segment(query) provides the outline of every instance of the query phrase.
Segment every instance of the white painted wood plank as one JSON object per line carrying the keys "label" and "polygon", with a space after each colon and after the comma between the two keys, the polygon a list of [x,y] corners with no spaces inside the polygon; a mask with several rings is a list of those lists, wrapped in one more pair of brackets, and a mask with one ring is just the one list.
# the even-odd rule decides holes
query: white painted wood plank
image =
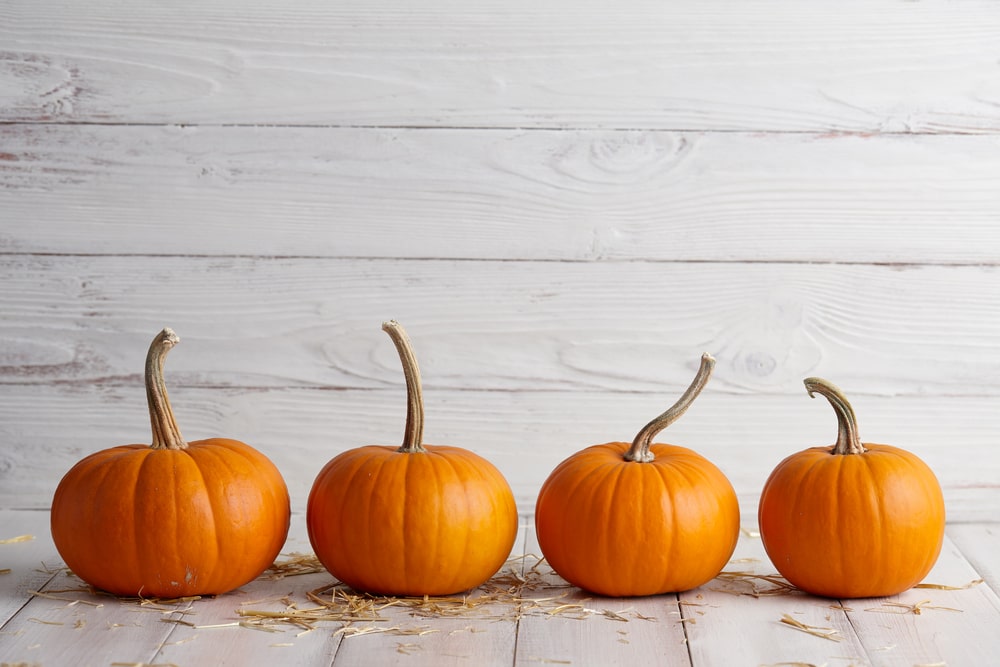
{"label": "white painted wood plank", "polygon": [[[193,625],[179,625],[157,657],[157,662],[180,664],[247,665],[264,660],[296,665],[388,665],[399,664],[417,667],[424,665],[510,665],[513,660],[516,625],[515,609],[507,604],[482,605],[457,617],[433,615],[421,617],[402,607],[389,607],[378,611],[379,621],[359,621],[349,624],[338,621],[317,622],[312,631],[279,622],[263,624],[271,632],[231,626],[236,622],[253,619],[236,612],[274,611],[285,612],[290,602],[299,610],[315,609],[318,605],[307,597],[308,592],[327,587],[335,581],[327,572],[277,580],[259,579],[231,594],[195,603],[185,620]],[[286,551],[311,552],[302,515],[294,518]],[[524,552],[523,527],[520,538],[513,548],[517,556]],[[382,632],[356,635],[342,630],[346,628],[353,631],[378,629]],[[473,599],[483,593],[478,590],[467,594]],[[519,571],[522,564],[519,560],[510,564]]]}
{"label": "white painted wood plank", "polygon": [[242,3],[131,2],[127,13],[108,0],[89,3],[86,10],[64,0],[6,3],[1,17],[0,104],[2,120],[150,123],[205,123],[478,126],[584,126],[740,129],[903,131],[996,131],[1000,126],[995,66],[1000,10],[990,2],[904,4],[886,1],[838,3],[836,9],[783,0],[760,3],[630,2],[609,13],[604,6],[504,0],[470,4],[441,0],[410,6],[390,1],[277,4],[260,0]]}
{"label": "white painted wood plank", "polygon": [[[307,592],[323,587],[330,582],[331,576],[325,571],[273,580],[268,573],[228,594],[199,600],[192,604],[182,623],[176,625],[167,640],[151,662],[160,664],[193,665],[197,664],[240,667],[255,664],[331,665],[342,636],[334,634],[337,624],[323,624],[311,631],[283,622],[263,623],[258,628],[242,626],[238,623],[256,620],[251,616],[240,616],[239,611],[287,611],[289,602],[302,610],[316,606],[305,597]],[[292,516],[288,539],[278,561],[288,560],[299,555],[312,553],[307,534],[304,515],[297,513]]]}
{"label": "white painted wood plank", "polygon": [[[1000,652],[1000,597],[985,584],[958,591],[916,588],[890,598],[843,601],[851,610],[847,613],[874,666],[907,666],[917,664],[975,665],[992,663]],[[963,586],[981,577],[947,537],[940,558],[923,583],[938,585]],[[909,609],[895,605],[909,605]]]}
{"label": "white painted wood plank", "polygon": [[1000,261],[1000,136],[880,136],[580,131],[438,130],[339,128],[86,126],[0,125],[0,251],[21,253],[233,255],[484,259],[777,261],[994,264]]}
{"label": "white painted wood plank", "polygon": [[79,579],[68,575],[64,569],[48,583],[42,592],[46,597],[33,597],[3,628],[3,639],[0,643],[0,663],[55,665],[103,666],[114,663],[151,663],[160,645],[170,636],[173,626],[162,619],[179,620],[190,603],[184,602],[161,608],[141,605],[137,602],[119,603],[116,598],[89,593]]}
{"label": "white painted wood plank", "polygon": [[[542,586],[532,592],[531,597],[547,600],[542,606],[550,611],[523,616],[518,627],[517,655],[514,664],[520,667],[532,667],[543,664],[602,665],[690,665],[681,608],[675,594],[630,598],[610,598],[594,595],[568,584],[543,562],[537,566]],[[532,522],[529,526],[526,554],[542,556]],[[561,611],[553,609],[553,603],[570,606]],[[532,566],[532,559],[526,558],[526,564]]]}
{"label": "white painted wood plank", "polygon": [[310,386],[379,388],[402,383],[398,359],[378,324],[395,317],[409,329],[429,388],[517,390],[571,389],[663,392],[686,385],[703,350],[719,358],[713,382],[714,391],[802,393],[801,378],[819,374],[841,385],[849,394],[996,395],[1000,376],[1000,273],[984,267],[892,267],[857,265],[593,263],[322,260],[318,259],[1,256],[0,382],[105,382],[136,378],[151,336],[166,324],[174,328],[184,341],[168,362],[172,385]]}
{"label": "white painted wood plank", "polygon": [[[32,591],[40,590],[54,575],[53,568],[60,564],[48,527],[48,511],[16,511],[0,509],[0,645],[4,634],[3,625],[21,609],[31,599]],[[27,538],[22,541],[17,538]]]}
{"label": "white painted wood plank", "polygon": [[[567,392],[487,392],[426,389],[426,442],[467,447],[493,462],[509,480],[521,511],[531,512],[541,483],[559,462],[584,446],[630,438],[673,398],[652,394]],[[315,476],[323,464],[345,449],[367,444],[400,443],[406,414],[403,388],[385,390],[318,391],[303,389],[177,388],[170,391],[181,430],[190,439],[223,436],[244,440],[270,457],[287,479],[293,508],[302,511]],[[101,388],[36,385],[0,385],[0,507],[48,508],[58,480],[77,461],[94,451],[121,444],[150,442],[144,394],[139,385]],[[949,518],[953,521],[993,520],[1000,512],[1000,464],[993,452],[1000,421],[994,397],[947,398],[858,396],[854,402],[865,440],[907,447],[935,469],[944,490]],[[785,457],[806,447],[832,444],[837,427],[829,407],[802,395],[730,395],[713,390],[711,384],[688,414],[657,439],[694,448],[719,466],[736,487],[744,516],[754,518],[760,490],[773,467]]]}
{"label": "white painted wood plank", "polygon": [[[535,665],[547,660],[569,660],[571,664],[612,664],[640,664],[628,661],[640,655],[645,664],[688,664],[688,649],[695,665],[747,663],[770,665],[784,663],[895,665],[932,664],[987,664],[999,649],[1000,601],[987,583],[956,591],[921,588],[886,599],[843,601],[851,612],[830,608],[838,603],[802,595],[752,598],[733,594],[751,590],[748,583],[719,579],[685,595],[682,610],[662,596],[633,600],[588,600],[585,607],[600,611],[604,605],[632,620],[621,623],[596,614],[580,620],[557,615],[527,615],[520,620],[517,665]],[[290,593],[296,599],[327,575],[318,574],[273,581],[256,581],[239,593],[191,603],[188,614],[164,614],[107,598],[72,592],[52,594],[105,605],[100,608],[37,597],[0,631],[0,661],[39,664],[105,665],[111,662],[231,664],[226,660],[240,654],[305,665],[330,665],[332,624],[298,637],[291,631],[274,634],[242,628],[197,628],[160,621],[165,616],[199,625],[234,620],[233,611],[254,597],[273,599]],[[441,642],[421,644],[426,638],[399,638],[385,633],[365,647],[358,643],[355,657],[387,656],[402,665],[447,664]],[[925,582],[960,587],[984,573],[972,567],[958,545],[947,539],[940,561]],[[759,539],[744,534],[726,571],[773,573]],[[2,511],[4,524],[46,539],[47,512]],[[837,628],[846,640],[835,643],[801,633],[778,622],[784,613],[813,626]],[[557,588],[531,590],[530,596],[566,594],[569,603],[588,597],[549,574],[543,577]],[[301,516],[297,516],[285,552],[308,550]],[[949,526],[949,534],[976,535],[980,555],[988,556],[979,525]],[[537,554],[537,543],[528,522],[527,539],[514,548]],[[60,574],[47,590],[79,586],[79,582]],[[663,659],[664,647],[676,640],[683,649],[669,662]],[[425,619],[443,635],[449,619]],[[667,611],[655,621],[645,621],[632,615]],[[889,603],[920,605],[920,615],[905,610]],[[681,613],[690,620],[681,625],[674,620]],[[469,632],[471,643],[483,636]],[[451,642],[460,634],[449,632]]]}
{"label": "white painted wood plank", "polygon": [[1000,526],[995,523],[952,523],[947,526],[947,534],[953,542],[992,590],[1000,592],[1000,564],[997,557],[1000,552]]}
{"label": "white painted wood plank", "polygon": [[[692,620],[687,623],[688,643],[694,666],[749,664],[758,665],[803,664],[868,664],[865,650],[844,613],[830,609],[837,602],[800,594],[751,596],[755,590],[768,590],[776,587],[761,580],[740,580],[716,579],[699,588],[679,595],[685,615]],[[767,557],[753,523],[747,523],[731,562],[724,568],[724,572],[769,575],[776,573]],[[816,637],[781,622],[785,615],[810,626],[836,631],[837,641]]]}
{"label": "white painted wood plank", "polygon": [[[987,664],[1000,648],[996,629],[1000,624],[1000,601],[994,591],[983,585],[957,591],[916,588],[893,597],[873,599],[833,600],[802,594],[750,597],[754,585],[762,591],[775,587],[763,581],[747,581],[718,580],[680,597],[700,614],[687,629],[694,664],[840,664],[841,660],[876,666],[906,666],[932,664],[964,665]],[[948,538],[939,561],[924,583],[962,587],[977,578],[977,573]],[[768,575],[776,573],[758,538],[743,536],[731,564],[724,570]],[[806,634],[780,623],[784,615],[823,631],[836,630],[837,642]],[[920,605],[920,613],[914,613],[913,605]]]}

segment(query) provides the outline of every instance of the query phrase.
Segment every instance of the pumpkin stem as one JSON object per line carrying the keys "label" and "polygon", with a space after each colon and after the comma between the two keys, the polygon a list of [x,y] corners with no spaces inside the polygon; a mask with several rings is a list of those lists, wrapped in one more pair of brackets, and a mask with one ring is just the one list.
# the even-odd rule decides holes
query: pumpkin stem
{"label": "pumpkin stem", "polygon": [[822,395],[830,402],[836,413],[838,421],[838,439],[830,453],[839,455],[861,454],[866,451],[860,439],[858,429],[856,416],[847,398],[839,388],[825,379],[813,377],[803,380],[808,393],[812,398],[816,394]]}
{"label": "pumpkin stem", "polygon": [[391,338],[397,349],[402,364],[407,390],[407,415],[403,443],[397,451],[405,453],[421,453],[426,451],[422,444],[423,432],[423,409],[422,392],[419,368],[409,338],[401,325],[393,319],[382,324],[382,328]]}
{"label": "pumpkin stem", "polygon": [[152,429],[152,449],[184,449],[188,446],[180,432],[170,405],[163,375],[164,361],[169,350],[181,340],[171,328],[164,328],[153,340],[148,351],[145,366],[145,384]]}
{"label": "pumpkin stem", "polygon": [[715,360],[709,353],[704,353],[701,358],[701,365],[691,384],[674,405],[651,421],[639,431],[628,450],[624,455],[625,461],[640,462],[651,462],[655,458],[650,449],[653,439],[656,435],[683,415],[707,384],[715,364]]}

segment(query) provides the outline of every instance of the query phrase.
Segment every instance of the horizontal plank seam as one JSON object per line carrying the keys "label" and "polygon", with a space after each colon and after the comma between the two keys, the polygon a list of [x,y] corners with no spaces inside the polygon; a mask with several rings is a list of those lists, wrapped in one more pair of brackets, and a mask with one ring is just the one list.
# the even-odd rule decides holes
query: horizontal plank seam
{"label": "horizontal plank seam", "polygon": [[994,262],[930,261],[913,262],[830,260],[756,259],[716,259],[702,258],[668,259],[634,257],[628,258],[519,258],[465,257],[397,257],[364,256],[272,254],[264,255],[251,254],[133,253],[5,252],[0,250],[0,258],[35,257],[185,259],[217,260],[222,259],[245,259],[265,261],[280,261],[299,260],[342,262],[419,262],[499,264],[507,263],[524,264],[585,264],[732,265],[835,266],[866,266],[895,269],[906,269],[927,267],[942,268],[995,268],[1000,266],[1000,259]]}
{"label": "horizontal plank seam", "polygon": [[391,124],[351,124],[273,123],[222,123],[176,122],[172,123],[133,121],[123,122],[95,121],[63,121],[14,119],[10,120],[0,120],[0,126],[32,125],[37,126],[153,127],[172,128],[252,128],[323,129],[454,131],[542,132],[565,131],[680,133],[712,134],[785,135],[858,136],[862,137],[883,136],[1000,136],[1000,130],[989,129],[936,131],[892,130],[775,129],[763,128],[720,128],[625,126],[569,124],[549,125],[473,125]]}
{"label": "horizontal plank seam", "polygon": [[[564,394],[585,395],[641,395],[662,396],[664,391],[670,390],[675,385],[664,385],[660,388],[650,389],[596,388],[568,386],[548,389],[531,389],[500,387],[471,387],[456,385],[441,385],[424,382],[423,387],[432,391],[461,392],[467,394],[495,394],[552,395]],[[235,391],[260,393],[290,391],[339,392],[398,392],[402,384],[387,385],[383,387],[340,385],[255,385],[186,383],[181,380],[175,380],[170,383],[171,388],[219,391]],[[0,387],[64,387],[141,388],[142,382],[136,379],[99,378],[91,379],[24,382],[0,380]],[[930,395],[923,393],[883,393],[854,390],[851,395],[885,398],[908,398],[949,399],[996,398],[996,393],[937,393]],[[798,396],[803,392],[793,391],[733,390],[721,387],[713,390],[713,394],[736,397],[753,396],[775,397]]]}

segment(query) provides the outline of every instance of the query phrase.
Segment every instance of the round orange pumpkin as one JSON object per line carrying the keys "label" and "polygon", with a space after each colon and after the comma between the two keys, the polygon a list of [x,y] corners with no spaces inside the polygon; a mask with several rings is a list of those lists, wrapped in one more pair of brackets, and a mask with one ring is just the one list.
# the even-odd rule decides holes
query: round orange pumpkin
{"label": "round orange pumpkin", "polygon": [[643,428],[631,444],[616,442],[591,446],[569,457],[555,468],[544,483],[537,499],[535,525],[541,551],[554,571],[571,584],[605,596],[640,596],[694,589],[717,576],[732,555],[739,536],[740,515],[736,494],[729,480],[714,464],[690,449],[668,444],[651,444],[655,436],[684,413],[708,381],[715,361],[706,353],[694,381],[678,402]]}
{"label": "round orange pumpkin", "polygon": [[820,378],[807,378],[804,383],[810,395],[819,394],[828,399],[838,416],[838,439],[833,447],[813,447],[789,456],[776,467],[765,483],[758,510],[761,538],[772,563],[789,582],[809,593],[832,598],[876,597],[897,594],[920,582],[934,565],[942,545],[945,523],[945,506],[940,486],[932,470],[916,455],[891,445],[861,443],[854,411],[844,394],[834,385]]}
{"label": "round orange pumpkin", "polygon": [[70,570],[92,586],[118,595],[172,598],[223,593],[249,582],[271,565],[286,540],[290,518],[289,494],[281,474],[266,456],[240,441],[221,438],[184,442],[172,412],[162,375],[165,355],[180,340],[172,330],[164,329],[152,342],[146,359],[145,380],[153,434],[152,445],[126,445],[103,450],[84,458],[66,473],[56,489],[51,508],[51,532],[58,551]]}
{"label": "round orange pumpkin", "polygon": [[315,554],[332,575],[356,590],[380,594],[407,596],[444,595],[467,590],[482,584],[502,566],[510,554],[519,527],[514,495],[502,474],[489,461],[463,448],[422,444],[423,410],[419,370],[408,338],[399,323],[392,321],[382,324],[400,354],[407,386],[407,420],[402,447],[371,445],[348,450],[333,458],[316,477],[307,504],[307,528]]}

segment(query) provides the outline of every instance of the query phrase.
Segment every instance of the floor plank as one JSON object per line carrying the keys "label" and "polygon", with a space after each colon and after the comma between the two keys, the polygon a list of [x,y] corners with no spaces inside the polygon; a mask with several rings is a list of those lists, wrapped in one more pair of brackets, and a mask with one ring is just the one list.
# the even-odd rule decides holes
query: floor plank
{"label": "floor plank", "polygon": [[[331,578],[328,572],[323,571],[279,578],[269,573],[231,593],[198,601],[175,627],[152,662],[181,665],[213,665],[238,667],[255,664],[290,664],[330,666],[342,638],[330,624],[311,630],[288,623],[272,622],[253,623],[260,618],[252,615],[244,616],[240,612],[254,613],[260,611],[285,612],[291,604],[300,609],[311,607],[306,593],[328,584]],[[288,539],[278,561],[291,561],[300,554],[311,554],[303,516],[293,515]]]}
{"label": "floor plank", "polygon": [[0,642],[0,662],[52,665],[68,664],[101,667],[114,663],[152,663],[155,655],[174,630],[171,621],[180,621],[191,606],[187,602],[169,605],[145,605],[138,602],[120,602],[113,597],[91,594],[78,579],[62,571],[49,581],[38,596],[33,597],[14,617],[3,626],[4,641]]}
{"label": "floor plank", "polygon": [[[178,605],[141,604],[81,591],[80,582],[61,570],[44,588],[44,597],[11,590],[3,578],[33,571],[41,554],[49,553],[46,511],[1,511],[2,525],[36,537],[37,541],[0,544],[0,555],[13,572],[0,577],[0,604],[22,604],[0,630],[0,663],[105,665],[115,663],[244,665],[256,660],[323,667],[368,664],[393,664],[405,666],[499,664],[535,667],[541,664],[612,665],[822,664],[897,667],[989,664],[1000,651],[1000,600],[988,581],[976,583],[990,573],[972,565],[981,558],[995,560],[995,524],[952,524],[940,560],[921,587],[890,598],[832,601],[799,593],[767,595],[775,584],[752,576],[774,574],[759,538],[748,526],[722,576],[698,589],[675,596],[623,599],[598,598],[567,585],[537,560],[538,548],[530,520],[514,550],[528,555],[511,561],[492,583],[516,592],[485,607],[455,615],[422,615],[398,606],[379,612],[384,621],[347,624],[356,630],[385,622],[388,632],[352,634],[341,622],[321,622],[311,631],[283,622],[265,623],[257,629],[232,624],[255,617],[239,615],[239,610],[287,612],[291,601],[302,611],[311,603],[305,594],[333,581],[325,571],[276,579],[265,576],[234,593]],[[297,521],[281,558],[309,551],[303,523]],[[803,632],[781,621],[786,616],[821,631],[835,631],[835,641]]]}
{"label": "floor plank", "polygon": [[[983,665],[992,663],[1000,653],[1000,598],[988,586],[981,584],[957,591],[928,588],[915,588],[890,598],[842,601],[853,610],[847,613],[856,632],[866,648],[872,665],[900,667],[918,664]],[[946,538],[939,560],[923,584],[963,587],[981,577],[950,539]]]}
{"label": "floor plank", "polygon": [[1000,592],[1000,560],[997,556],[1000,552],[1000,524],[992,523],[953,523],[948,526],[947,533],[956,546],[992,590]]}
{"label": "floor plank", "polygon": [[[754,523],[746,523],[732,560],[723,570],[729,577],[714,580],[695,590],[682,593],[680,597],[686,613],[692,620],[688,627],[689,645],[695,666],[804,664],[831,665],[865,664],[866,652],[844,613],[831,608],[836,602],[790,591],[751,575],[772,576],[776,573],[765,552]],[[831,635],[834,639],[821,638],[803,631],[781,621],[786,617]]]}
{"label": "floor plank", "polygon": [[[533,598],[545,599],[547,608],[538,613],[527,613],[522,616],[518,628],[516,666],[535,667],[540,664],[631,665],[690,665],[682,613],[676,594],[635,598],[609,598],[595,595],[569,586],[543,562],[538,565],[539,586],[530,593]],[[532,522],[529,526],[526,553],[538,558],[541,553]]]}
{"label": "floor plank", "polygon": [[39,591],[56,575],[56,569],[61,563],[49,532],[47,511],[19,511],[0,509],[0,628],[32,599],[32,591]]}

